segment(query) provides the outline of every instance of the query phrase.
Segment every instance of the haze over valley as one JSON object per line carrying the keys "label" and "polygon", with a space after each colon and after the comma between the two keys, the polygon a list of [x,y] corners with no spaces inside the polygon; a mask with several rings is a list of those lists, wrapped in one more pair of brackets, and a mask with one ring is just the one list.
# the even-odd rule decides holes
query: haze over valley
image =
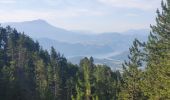
{"label": "haze over valley", "polygon": [[0,83],[0,100],[170,100],[170,0],[0,0]]}
{"label": "haze over valley", "polygon": [[124,32],[114,32],[96,33],[84,31],[73,31],[56,27],[52,25],[46,21],[41,19],[37,19],[39,20],[26,21],[22,22],[12,22],[2,23],[2,26],[6,26],[9,25],[14,28],[16,28],[19,32],[23,32],[31,37],[35,40],[38,40],[41,46],[45,49],[50,50],[51,46],[52,46],[59,52],[63,54],[67,57],[69,61],[75,64],[79,64],[80,59],[84,57],[88,57],[93,56],[96,64],[105,64],[112,67],[112,69],[114,69],[119,68],[122,62],[127,59],[128,52],[130,45],[131,47],[132,41],[136,38],[137,38],[142,41],[146,41],[149,33],[149,29],[131,30]]}

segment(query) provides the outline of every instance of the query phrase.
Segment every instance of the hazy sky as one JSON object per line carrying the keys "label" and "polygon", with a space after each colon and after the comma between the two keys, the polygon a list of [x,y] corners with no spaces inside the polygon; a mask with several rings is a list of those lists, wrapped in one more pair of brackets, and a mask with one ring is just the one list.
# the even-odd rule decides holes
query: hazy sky
{"label": "hazy sky", "polygon": [[43,19],[53,25],[70,30],[85,30],[97,32],[107,32],[114,31],[118,32],[125,31],[131,29],[138,29],[149,28],[149,25],[155,23],[156,9],[160,8],[160,4],[161,0],[0,0],[0,22],[9,22],[14,21],[16,22],[21,21],[25,21],[39,19]]}

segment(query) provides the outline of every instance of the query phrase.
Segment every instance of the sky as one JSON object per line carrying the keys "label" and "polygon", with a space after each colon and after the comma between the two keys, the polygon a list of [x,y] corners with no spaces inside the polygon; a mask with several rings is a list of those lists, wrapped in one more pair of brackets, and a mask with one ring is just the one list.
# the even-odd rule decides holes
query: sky
{"label": "sky", "polygon": [[150,25],[155,23],[156,11],[157,8],[160,8],[161,0],[0,0],[0,23],[9,22],[18,22],[34,20],[38,19],[42,19],[57,27],[63,28],[69,30],[81,30],[95,32],[122,32],[133,29],[148,29]]}

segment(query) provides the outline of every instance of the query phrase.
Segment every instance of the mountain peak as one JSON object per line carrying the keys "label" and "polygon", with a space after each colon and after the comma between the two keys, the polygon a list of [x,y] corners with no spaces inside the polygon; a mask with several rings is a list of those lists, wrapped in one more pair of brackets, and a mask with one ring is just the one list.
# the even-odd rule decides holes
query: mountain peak
{"label": "mountain peak", "polygon": [[45,20],[41,19],[34,19],[36,20],[31,20],[34,21],[43,22],[47,22]]}
{"label": "mountain peak", "polygon": [[43,24],[41,23],[48,24],[48,22],[42,19],[35,19],[37,20],[27,21],[28,22],[39,23]]}

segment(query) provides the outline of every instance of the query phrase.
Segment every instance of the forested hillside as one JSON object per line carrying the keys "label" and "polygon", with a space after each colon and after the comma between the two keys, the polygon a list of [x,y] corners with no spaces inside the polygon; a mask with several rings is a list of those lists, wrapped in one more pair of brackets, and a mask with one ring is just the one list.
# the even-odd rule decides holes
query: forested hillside
{"label": "forested hillside", "polygon": [[136,38],[129,50],[129,59],[122,64],[122,71],[112,71],[110,67],[105,65],[95,65],[93,57],[88,58],[86,57],[81,60],[79,65],[75,65],[68,62],[66,58],[52,47],[51,48],[50,52],[42,48],[37,41],[34,41],[29,37],[8,26],[7,28],[0,27],[0,100],[170,100],[170,25],[170,0],[166,0],[168,1],[166,3],[162,2],[162,11],[157,11],[156,25],[151,26],[152,30],[148,38],[148,42],[141,42]]}
{"label": "forested hillside", "polygon": [[50,53],[40,47],[38,42],[34,42],[32,39],[27,36],[16,31],[16,30],[9,27],[6,28],[0,27],[0,39],[1,43],[0,54],[0,99],[3,100],[70,100],[74,98],[78,98],[85,97],[90,98],[99,97],[102,99],[116,98],[118,89],[117,86],[118,79],[120,76],[120,72],[112,72],[110,68],[106,66],[102,65],[97,66],[93,64],[93,58],[85,58],[81,61],[79,66],[68,63],[66,58],[58,52],[52,47]]}

